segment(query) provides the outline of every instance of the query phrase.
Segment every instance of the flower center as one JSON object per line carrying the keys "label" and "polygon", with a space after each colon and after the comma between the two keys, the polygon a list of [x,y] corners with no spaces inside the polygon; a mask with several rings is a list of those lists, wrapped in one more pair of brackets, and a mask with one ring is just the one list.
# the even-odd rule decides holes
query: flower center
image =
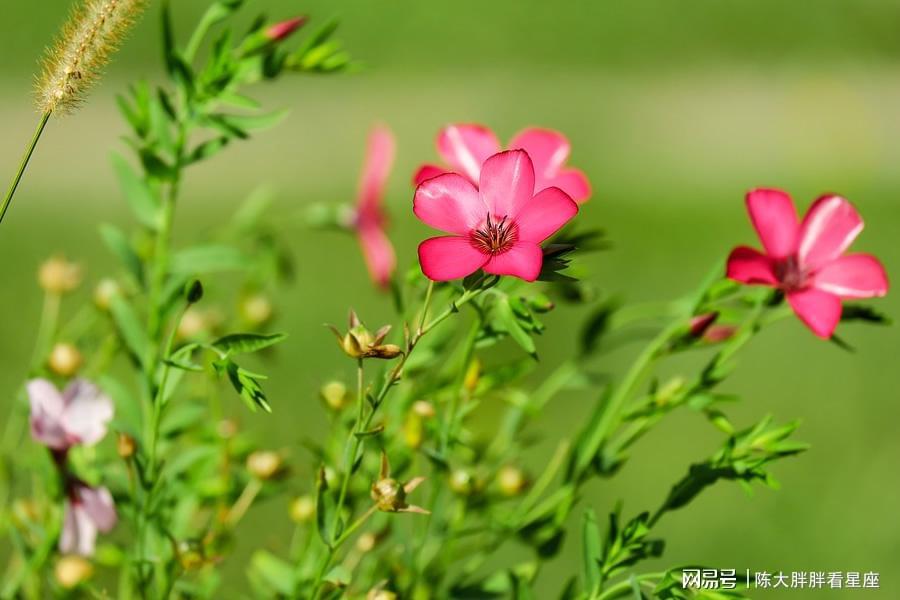
{"label": "flower center", "polygon": [[785,291],[797,291],[806,287],[808,280],[808,275],[799,263],[795,256],[789,256],[777,262],[774,267],[775,275],[780,283],[780,287]]}
{"label": "flower center", "polygon": [[474,230],[470,233],[470,241],[474,247],[485,254],[496,255],[508,251],[514,244],[518,237],[518,229],[514,222],[506,216],[500,218],[488,216],[486,222],[480,229]]}

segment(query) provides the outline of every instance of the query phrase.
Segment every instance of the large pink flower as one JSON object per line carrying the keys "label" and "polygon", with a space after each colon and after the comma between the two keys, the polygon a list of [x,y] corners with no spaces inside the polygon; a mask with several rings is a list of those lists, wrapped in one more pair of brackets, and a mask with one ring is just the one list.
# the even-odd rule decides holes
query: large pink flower
{"label": "large pink flower", "polygon": [[534,281],[540,273],[543,260],[542,242],[556,232],[578,212],[578,206],[563,190],[550,186],[535,194],[535,174],[531,159],[524,150],[499,152],[487,159],[481,169],[478,188],[460,174],[448,173],[428,179],[418,186],[414,199],[414,213],[427,225],[454,235],[427,239],[419,245],[419,259],[424,274],[434,281],[445,281],[464,277],[480,269],[492,274],[516,276],[527,281]]}
{"label": "large pink flower", "polygon": [[888,290],[888,280],[882,264],[873,256],[866,254],[843,254],[863,228],[863,221],[850,203],[842,197],[832,195],[820,197],[811,207],[801,223],[798,219],[791,197],[783,191],[772,189],[757,189],[748,193],[746,200],[750,217],[764,248],[764,252],[743,246],[734,249],[728,259],[727,277],[743,283],[772,286],[782,290],[796,315],[819,337],[830,338],[840,320],[842,309],[841,300],[884,296]]}
{"label": "large pink flower", "polygon": [[[548,187],[558,187],[579,203],[586,201],[591,196],[591,187],[583,171],[564,166],[570,153],[570,144],[563,134],[549,129],[529,128],[519,133],[509,142],[508,150],[521,149],[526,151],[533,162],[535,173],[535,190],[540,191]],[[466,177],[472,184],[478,185],[482,166],[486,160],[502,149],[498,139],[490,129],[479,125],[463,124],[448,125],[440,131],[437,140],[437,150],[450,169],[432,164],[422,165],[414,176],[414,183],[418,185],[428,179],[447,172],[456,172]]]}
{"label": "large pink flower", "polygon": [[105,436],[107,424],[113,417],[113,405],[111,400],[95,385],[85,380],[79,379],[71,382],[61,394],[50,381],[43,379],[36,379],[28,382],[27,388],[30,404],[30,425],[32,437],[37,441],[54,450],[65,450],[76,444],[92,445],[98,442]]}
{"label": "large pink flower", "polygon": [[379,125],[374,127],[368,138],[367,150],[358,192],[355,212],[352,225],[358,236],[366,264],[372,279],[377,285],[384,287],[388,286],[396,265],[394,249],[385,231],[386,217],[383,208],[384,192],[394,159],[395,145],[393,135],[387,127]]}
{"label": "large pink flower", "polygon": [[98,532],[108,532],[114,527],[118,519],[113,499],[108,489],[104,487],[93,488],[80,482],[71,484],[64,510],[64,520],[59,543],[59,550],[64,553],[75,553],[86,556],[93,556],[96,539]]}

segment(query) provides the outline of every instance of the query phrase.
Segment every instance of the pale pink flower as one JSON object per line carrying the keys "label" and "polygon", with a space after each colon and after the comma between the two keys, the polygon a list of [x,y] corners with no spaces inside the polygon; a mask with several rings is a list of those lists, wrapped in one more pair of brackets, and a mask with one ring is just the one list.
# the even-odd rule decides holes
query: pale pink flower
{"label": "pale pink flower", "polygon": [[64,553],[74,553],[86,556],[93,556],[96,539],[98,532],[108,532],[112,530],[118,519],[113,499],[108,489],[104,487],[93,488],[78,481],[70,486],[64,510],[64,520],[59,542],[59,550]]}
{"label": "pale pink flower", "polygon": [[555,187],[546,188],[535,194],[535,174],[531,159],[524,150],[499,152],[487,159],[481,169],[478,188],[460,174],[448,173],[428,179],[418,186],[414,199],[414,212],[425,224],[454,235],[427,239],[419,245],[419,259],[424,274],[432,280],[443,281],[464,277],[480,269],[490,274],[515,276],[533,282],[540,273],[543,261],[543,251],[540,244],[556,232],[578,212],[578,206],[564,191]]}
{"label": "pale pink flower", "polygon": [[388,286],[396,266],[396,259],[393,247],[385,231],[386,217],[383,207],[385,190],[395,155],[395,141],[390,129],[382,125],[376,125],[369,134],[365,160],[359,186],[352,226],[357,234],[368,270],[373,281],[383,288]]}
{"label": "pale pink flower", "polygon": [[265,36],[272,41],[281,41],[287,38],[308,21],[308,16],[298,16],[269,26],[265,31]]}
{"label": "pale pink flower", "polygon": [[743,246],[734,249],[728,259],[727,277],[743,283],[772,286],[782,290],[794,312],[817,336],[827,339],[831,337],[841,317],[841,300],[885,296],[889,286],[884,268],[876,258],[867,254],[844,254],[863,228],[863,222],[853,206],[844,198],[834,195],[822,196],[811,206],[801,223],[798,219],[793,202],[787,193],[774,189],[757,189],[748,193],[746,200],[750,217],[764,248],[764,252]]}
{"label": "pale pink flower", "polygon": [[79,444],[90,446],[100,441],[106,435],[107,423],[113,418],[113,403],[97,386],[83,379],[77,379],[70,383],[62,393],[47,379],[35,379],[28,382],[27,388],[30,404],[30,425],[32,437],[37,441],[54,450],[65,450],[74,445]]}
{"label": "pale pink flower", "polygon": [[[532,160],[535,173],[535,190],[540,191],[548,187],[558,187],[578,203],[586,201],[591,195],[591,185],[582,171],[564,166],[570,154],[570,141],[562,134],[553,130],[538,128],[528,128],[515,135],[506,148],[510,150],[521,149],[526,151]],[[431,164],[422,165],[413,178],[416,185],[428,179],[447,172],[457,172],[478,186],[482,166],[487,159],[502,150],[500,143],[492,131],[480,125],[464,124],[453,124],[442,129],[437,138],[437,151],[450,168]]]}

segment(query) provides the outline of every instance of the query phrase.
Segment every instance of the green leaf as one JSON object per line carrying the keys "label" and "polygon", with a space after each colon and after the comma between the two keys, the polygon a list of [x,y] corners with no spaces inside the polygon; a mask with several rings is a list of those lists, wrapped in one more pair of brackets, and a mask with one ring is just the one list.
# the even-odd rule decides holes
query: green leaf
{"label": "green leaf", "polygon": [[286,339],[287,334],[281,333],[270,334],[268,335],[248,333],[239,333],[225,336],[212,343],[215,348],[227,355],[248,353],[252,353],[274,345],[279,343]]}
{"label": "green leaf", "polygon": [[112,162],[125,198],[135,216],[141,224],[153,230],[157,230],[161,223],[161,213],[159,203],[155,195],[146,182],[138,176],[129,164],[121,155],[114,153],[111,157]]}
{"label": "green leaf", "polygon": [[317,476],[317,483],[316,490],[317,494],[316,511],[317,531],[323,543],[330,548],[332,542],[331,538],[330,525],[333,514],[333,503],[328,493],[328,486],[325,474],[324,466],[319,469]]}
{"label": "green leaf", "polygon": [[370,430],[359,432],[355,432],[354,434],[357,438],[362,439],[379,435],[383,432],[385,428],[384,425],[380,425]]}
{"label": "green leaf", "polygon": [[888,325],[892,324],[892,319],[886,314],[866,305],[853,303],[845,303],[841,315],[841,321],[859,321],[881,325]]}
{"label": "green leaf", "polygon": [[129,352],[137,363],[143,365],[149,353],[150,343],[145,329],[128,301],[119,294],[113,294],[110,303],[110,311],[119,334]]}
{"label": "green leaf", "polygon": [[223,245],[207,245],[205,246],[196,246],[179,251],[172,256],[171,268],[174,273],[184,275],[198,275],[221,272],[249,270],[253,265],[253,261],[245,254],[236,248]]}
{"label": "green leaf", "polygon": [[509,334],[512,339],[527,352],[532,356],[536,356],[536,349],[534,341],[521,325],[514,312],[508,297],[504,296],[496,302],[495,316],[500,327]]}
{"label": "green leaf", "polygon": [[266,413],[271,413],[272,409],[260,385],[257,381],[260,377],[245,370],[231,360],[226,359],[223,361],[218,361],[214,363],[216,367],[220,372],[224,371],[235,389],[244,401],[250,410],[255,412],[258,408],[262,408]]}
{"label": "green leaf", "polygon": [[585,582],[585,588],[589,594],[594,595],[598,592],[601,581],[600,576],[600,569],[598,563],[601,557],[602,552],[599,529],[597,523],[595,514],[593,510],[587,510],[584,514],[582,528],[582,559]]}
{"label": "green leaf", "polygon": [[251,576],[257,579],[257,583],[262,583],[276,593],[271,596],[294,597],[296,584],[294,567],[289,563],[264,550],[257,550],[251,558],[250,567]]}
{"label": "green leaf", "polygon": [[100,227],[100,234],[109,249],[118,259],[127,271],[139,285],[143,286],[144,280],[143,264],[126,236],[121,230],[110,224],[102,224]]}
{"label": "green leaf", "polygon": [[289,110],[286,109],[263,114],[255,115],[233,115],[219,114],[220,121],[237,130],[245,132],[248,130],[261,130],[271,128],[283,121],[289,114]]}

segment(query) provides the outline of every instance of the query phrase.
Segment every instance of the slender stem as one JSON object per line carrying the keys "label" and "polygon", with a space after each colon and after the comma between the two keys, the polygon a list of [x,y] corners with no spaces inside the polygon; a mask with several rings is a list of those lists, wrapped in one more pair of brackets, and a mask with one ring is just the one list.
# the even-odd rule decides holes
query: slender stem
{"label": "slender stem", "polygon": [[227,514],[225,520],[225,524],[232,527],[237,524],[246,513],[262,489],[262,482],[254,476],[247,484],[239,497]]}
{"label": "slender stem", "polygon": [[0,207],[0,223],[1,223],[8,209],[40,138],[51,115],[51,112],[46,112],[42,116],[30,142],[22,158],[17,172],[12,182]]}
{"label": "slender stem", "polygon": [[[346,498],[353,469],[362,438],[358,435],[363,429],[365,401],[364,392],[364,368],[362,359],[358,359],[357,374],[357,400],[358,408],[357,417],[348,439],[348,443],[345,447],[344,470],[338,501],[335,510],[335,514],[332,524],[332,547],[336,542],[337,528]],[[345,449],[349,447],[349,452]]]}
{"label": "slender stem", "polygon": [[446,417],[443,420],[441,432],[441,454],[445,454],[448,450],[455,427],[460,401],[464,392],[464,380],[472,359],[475,344],[482,326],[482,321],[480,317],[474,320],[464,346],[461,365],[460,377],[450,401]]}

